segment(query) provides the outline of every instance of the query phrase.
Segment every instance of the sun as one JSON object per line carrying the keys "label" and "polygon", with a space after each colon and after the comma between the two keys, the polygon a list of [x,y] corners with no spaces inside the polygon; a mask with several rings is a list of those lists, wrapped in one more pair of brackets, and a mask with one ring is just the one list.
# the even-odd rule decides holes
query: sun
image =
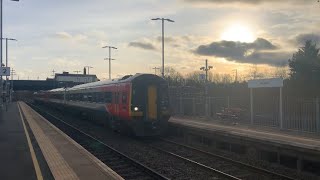
{"label": "sun", "polygon": [[225,29],[221,35],[221,40],[233,41],[248,42],[253,42],[255,39],[254,35],[251,29],[244,25],[240,24],[234,24]]}

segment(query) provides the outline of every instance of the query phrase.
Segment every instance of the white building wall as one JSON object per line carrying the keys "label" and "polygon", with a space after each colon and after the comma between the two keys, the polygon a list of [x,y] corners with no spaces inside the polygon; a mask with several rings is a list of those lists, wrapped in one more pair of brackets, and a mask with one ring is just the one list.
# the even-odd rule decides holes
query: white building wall
{"label": "white building wall", "polygon": [[56,79],[56,81],[67,82],[75,82],[84,83],[95,82],[95,78],[92,76],[87,76],[89,77],[84,76],[80,77],[72,76],[57,76]]}

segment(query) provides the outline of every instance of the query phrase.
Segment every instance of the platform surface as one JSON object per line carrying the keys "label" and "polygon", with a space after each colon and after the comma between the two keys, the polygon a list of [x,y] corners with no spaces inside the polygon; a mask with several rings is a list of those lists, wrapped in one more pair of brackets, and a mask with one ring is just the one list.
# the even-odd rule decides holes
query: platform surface
{"label": "platform surface", "polygon": [[286,145],[299,148],[306,149],[320,153],[320,139],[317,135],[311,136],[304,136],[279,130],[263,129],[258,129],[253,127],[249,127],[236,125],[232,126],[233,125],[224,125],[220,123],[210,120],[203,120],[195,118],[185,117],[171,117],[169,121],[170,123],[179,124],[185,126],[202,129],[214,132],[217,132],[225,134],[233,135],[246,138],[257,139],[262,141],[271,143],[276,144]]}
{"label": "platform surface", "polygon": [[20,106],[26,120],[29,124],[46,160],[51,171],[55,179],[88,179],[92,180],[107,179],[122,179],[121,177],[87,151],[82,147],[61,131],[54,126],[44,118],[32,109],[26,104],[22,102],[19,102],[19,106]]}
{"label": "platform surface", "polygon": [[13,103],[9,105],[7,113],[5,110],[0,111],[0,179],[22,179],[26,180],[37,179],[36,173],[34,167],[27,140],[22,121],[20,117],[19,110],[16,103]]}

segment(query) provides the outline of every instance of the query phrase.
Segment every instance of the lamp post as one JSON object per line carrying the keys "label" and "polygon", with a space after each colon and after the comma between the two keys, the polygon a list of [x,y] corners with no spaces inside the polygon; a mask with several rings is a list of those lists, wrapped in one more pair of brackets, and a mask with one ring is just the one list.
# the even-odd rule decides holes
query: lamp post
{"label": "lamp post", "polygon": [[214,67],[212,66],[208,66],[208,61],[206,58],[205,62],[205,66],[200,68],[200,70],[202,70],[206,72],[205,79],[205,108],[206,116],[208,119],[209,115],[208,96],[208,71]]}
{"label": "lamp post", "polygon": [[205,76],[205,80],[207,84],[208,80],[208,71],[214,67],[212,66],[208,66],[208,61],[206,58],[205,62],[205,66],[200,68],[200,70],[201,70],[205,71],[206,75]]}
{"label": "lamp post", "polygon": [[164,21],[173,22],[174,22],[174,21],[170,19],[160,18],[154,18],[150,20],[161,20],[162,22],[162,78],[164,78]]}
{"label": "lamp post", "polygon": [[[18,41],[16,39],[10,38],[2,38],[2,40],[5,40],[6,44],[6,62],[5,67],[8,67],[8,41]],[[11,93],[9,93],[8,84],[8,76],[6,76],[5,90],[7,95]]]}
{"label": "lamp post", "polygon": [[[2,22],[3,18],[3,0],[0,0],[0,12],[1,10],[0,15],[0,39],[4,38],[3,37],[3,26]],[[3,82],[2,75],[0,75],[0,108],[2,108],[2,106],[3,102],[1,97],[3,96]],[[0,67],[2,67],[2,43],[0,43]],[[18,2],[20,0],[12,0],[10,1],[14,1]]]}
{"label": "lamp post", "polygon": [[109,60],[109,81],[111,78],[111,60],[115,60],[116,59],[112,59],[111,56],[111,49],[118,49],[116,47],[110,46],[105,46],[101,48],[108,48],[109,50],[109,58],[105,58],[105,60]]}

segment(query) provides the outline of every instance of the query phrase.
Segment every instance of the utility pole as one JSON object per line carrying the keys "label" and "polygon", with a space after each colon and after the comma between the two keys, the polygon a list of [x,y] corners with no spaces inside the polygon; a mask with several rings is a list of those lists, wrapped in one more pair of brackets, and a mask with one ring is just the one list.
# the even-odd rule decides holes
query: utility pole
{"label": "utility pole", "polygon": [[151,68],[155,70],[155,76],[157,74],[157,72],[156,74],[157,70],[161,69],[157,67],[153,67],[155,68]]}
{"label": "utility pole", "polygon": [[162,22],[162,78],[164,78],[164,21],[173,22],[174,22],[174,21],[170,19],[160,18],[154,18],[150,20],[161,20]]}
{"label": "utility pole", "polygon": [[116,47],[110,46],[105,46],[101,48],[108,48],[109,50],[109,58],[105,58],[105,60],[109,60],[109,80],[111,80],[111,60],[115,60],[116,59],[112,59],[111,56],[111,49],[118,49]]}
{"label": "utility pole", "polygon": [[209,117],[209,104],[208,100],[209,102],[208,95],[208,71],[214,67],[212,66],[208,66],[208,61],[206,58],[205,62],[205,66],[200,68],[200,70],[201,70],[205,71],[206,75],[205,73],[205,109],[207,120]]}
{"label": "utility pole", "polygon": [[55,74],[56,70],[55,72],[54,68],[51,72],[52,72],[52,75],[54,78]]}

